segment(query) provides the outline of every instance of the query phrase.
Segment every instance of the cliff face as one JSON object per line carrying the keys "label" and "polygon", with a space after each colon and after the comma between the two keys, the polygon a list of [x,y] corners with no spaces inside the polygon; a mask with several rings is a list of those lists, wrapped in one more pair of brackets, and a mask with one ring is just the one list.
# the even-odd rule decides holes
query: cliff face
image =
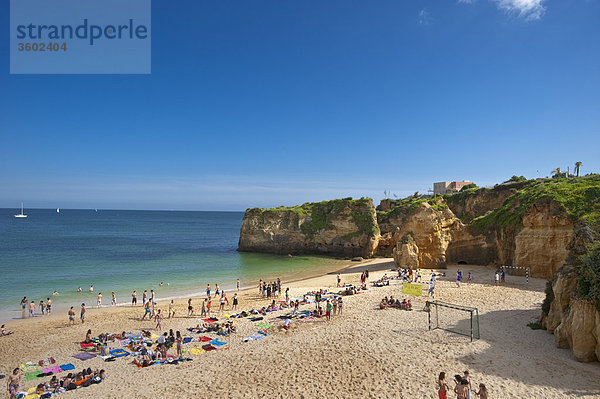
{"label": "cliff face", "polygon": [[371,199],[343,199],[316,203],[308,203],[298,207],[265,209],[256,208],[247,210],[242,223],[238,250],[243,251],[282,254],[315,254],[346,257],[371,257],[374,253],[380,236],[374,206]]}

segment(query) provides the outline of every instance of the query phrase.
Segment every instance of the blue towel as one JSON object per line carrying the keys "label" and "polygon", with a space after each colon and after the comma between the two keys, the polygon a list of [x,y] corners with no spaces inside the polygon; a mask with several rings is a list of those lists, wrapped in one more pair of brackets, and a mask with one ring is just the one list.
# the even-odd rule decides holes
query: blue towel
{"label": "blue towel", "polygon": [[209,343],[213,345],[221,347],[220,346],[226,345],[226,342],[218,341],[220,340],[216,339],[209,342]]}

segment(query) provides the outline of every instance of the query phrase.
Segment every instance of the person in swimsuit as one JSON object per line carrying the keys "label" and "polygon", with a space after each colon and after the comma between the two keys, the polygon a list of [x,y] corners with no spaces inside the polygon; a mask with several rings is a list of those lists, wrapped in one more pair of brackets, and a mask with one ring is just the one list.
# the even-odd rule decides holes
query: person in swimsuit
{"label": "person in swimsuit", "polygon": [[144,306],[145,310],[145,312],[141,320],[144,320],[147,315],[149,316],[149,319],[151,319],[151,314],[150,303],[151,302],[147,301]]}
{"label": "person in swimsuit", "polygon": [[329,298],[326,302],[326,319],[329,321],[331,317],[332,304],[330,303]]}
{"label": "person in swimsuit", "polygon": [[202,304],[201,313],[201,317],[206,316],[206,307],[207,299],[205,298]]}
{"label": "person in swimsuit", "polygon": [[193,315],[193,309],[192,302],[192,298],[189,298],[188,301],[188,317]]}
{"label": "person in swimsuit", "polygon": [[225,297],[223,292],[221,295],[219,308],[219,312],[222,313],[224,311],[225,303]]}
{"label": "person in swimsuit", "polygon": [[439,399],[447,399],[447,392],[449,388],[445,380],[445,372],[440,372],[437,383],[438,389],[438,395]]}
{"label": "person in swimsuit", "polygon": [[86,310],[85,305],[83,302],[81,306],[80,316],[81,322],[84,323],[85,316]]}
{"label": "person in swimsuit", "polygon": [[169,302],[168,314],[168,318],[174,317],[175,313],[174,308],[174,300],[171,300],[170,304]]}
{"label": "person in swimsuit", "polygon": [[28,302],[27,297],[25,297],[21,300],[22,314],[22,318],[25,318],[25,313],[27,308]]}
{"label": "person in swimsuit", "polygon": [[339,297],[338,300],[338,315],[342,315],[342,310],[343,304],[342,297]]}
{"label": "person in swimsuit", "polygon": [[233,299],[232,309],[235,310],[237,309],[238,302],[238,298],[237,293],[235,293]]}
{"label": "person in swimsuit", "polygon": [[39,304],[39,306],[42,316],[45,314],[46,306],[43,300],[41,300]]}
{"label": "person in swimsuit", "polygon": [[7,380],[7,387],[10,397],[10,399],[16,399],[19,391],[19,387],[21,382],[22,382],[22,375],[19,368],[15,368],[12,373]]}
{"label": "person in swimsuit", "polygon": [[91,343],[92,341],[91,333],[91,329],[88,329],[84,342],[85,343]]}
{"label": "person in swimsuit", "polygon": [[89,292],[93,292],[94,291],[93,284],[92,284],[89,289]]}
{"label": "person in swimsuit", "polygon": [[74,325],[75,323],[75,313],[72,305],[68,313],[69,317],[69,324]]}
{"label": "person in swimsuit", "polygon": [[237,286],[237,291],[239,291],[240,287],[240,281],[241,280],[237,279],[236,288]]}
{"label": "person in swimsuit", "polygon": [[481,383],[479,385],[479,389],[476,393],[476,395],[478,395],[480,399],[488,399],[488,393],[485,384]]}
{"label": "person in swimsuit", "polygon": [[210,316],[211,308],[211,303],[212,301],[210,296],[208,297],[207,308],[207,315]]}
{"label": "person in swimsuit", "polygon": [[135,290],[134,290],[132,294],[132,306],[136,306],[137,304],[137,294]]}
{"label": "person in swimsuit", "polygon": [[116,296],[114,292],[112,292],[111,295],[111,306],[116,306],[117,302],[116,304]]}
{"label": "person in swimsuit", "polygon": [[161,321],[162,320],[161,311],[159,308],[155,317],[156,323],[157,323],[156,328],[160,331],[162,330]]}
{"label": "person in swimsuit", "polygon": [[100,292],[97,297],[97,308],[101,308],[102,306],[102,295]]}
{"label": "person in swimsuit", "polygon": [[29,317],[35,317],[34,312],[35,314],[35,301],[31,301],[29,305]]}
{"label": "person in swimsuit", "polygon": [[210,298],[211,290],[210,284],[207,284],[206,293],[208,298],[209,296]]}
{"label": "person in swimsuit", "polygon": [[176,344],[177,356],[182,357],[182,346],[183,340],[180,331],[177,331],[176,334]]}

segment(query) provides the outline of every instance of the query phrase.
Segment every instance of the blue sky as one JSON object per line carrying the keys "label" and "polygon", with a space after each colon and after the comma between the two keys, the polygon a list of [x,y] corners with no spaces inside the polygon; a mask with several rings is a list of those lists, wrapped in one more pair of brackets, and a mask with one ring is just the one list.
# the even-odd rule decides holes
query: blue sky
{"label": "blue sky", "polygon": [[350,1],[163,1],[152,1],[152,75],[9,75],[8,1],[0,9],[0,107],[0,207],[16,207],[22,200],[28,207],[221,210],[240,210],[255,206],[276,206],[350,196],[371,196],[378,202],[386,189],[399,196],[428,191],[434,181],[469,179],[481,185],[493,185],[515,174],[530,177],[547,176],[554,167],[566,168],[582,160],[582,173],[600,171],[600,2],[596,0]]}

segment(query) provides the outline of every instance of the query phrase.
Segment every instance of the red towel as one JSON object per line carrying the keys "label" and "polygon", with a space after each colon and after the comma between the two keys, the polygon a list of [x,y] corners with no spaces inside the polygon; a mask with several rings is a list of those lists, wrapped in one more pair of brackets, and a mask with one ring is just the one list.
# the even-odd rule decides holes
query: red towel
{"label": "red towel", "polygon": [[200,341],[203,342],[207,342],[213,340],[212,338],[206,336],[202,336],[201,338],[200,336]]}

